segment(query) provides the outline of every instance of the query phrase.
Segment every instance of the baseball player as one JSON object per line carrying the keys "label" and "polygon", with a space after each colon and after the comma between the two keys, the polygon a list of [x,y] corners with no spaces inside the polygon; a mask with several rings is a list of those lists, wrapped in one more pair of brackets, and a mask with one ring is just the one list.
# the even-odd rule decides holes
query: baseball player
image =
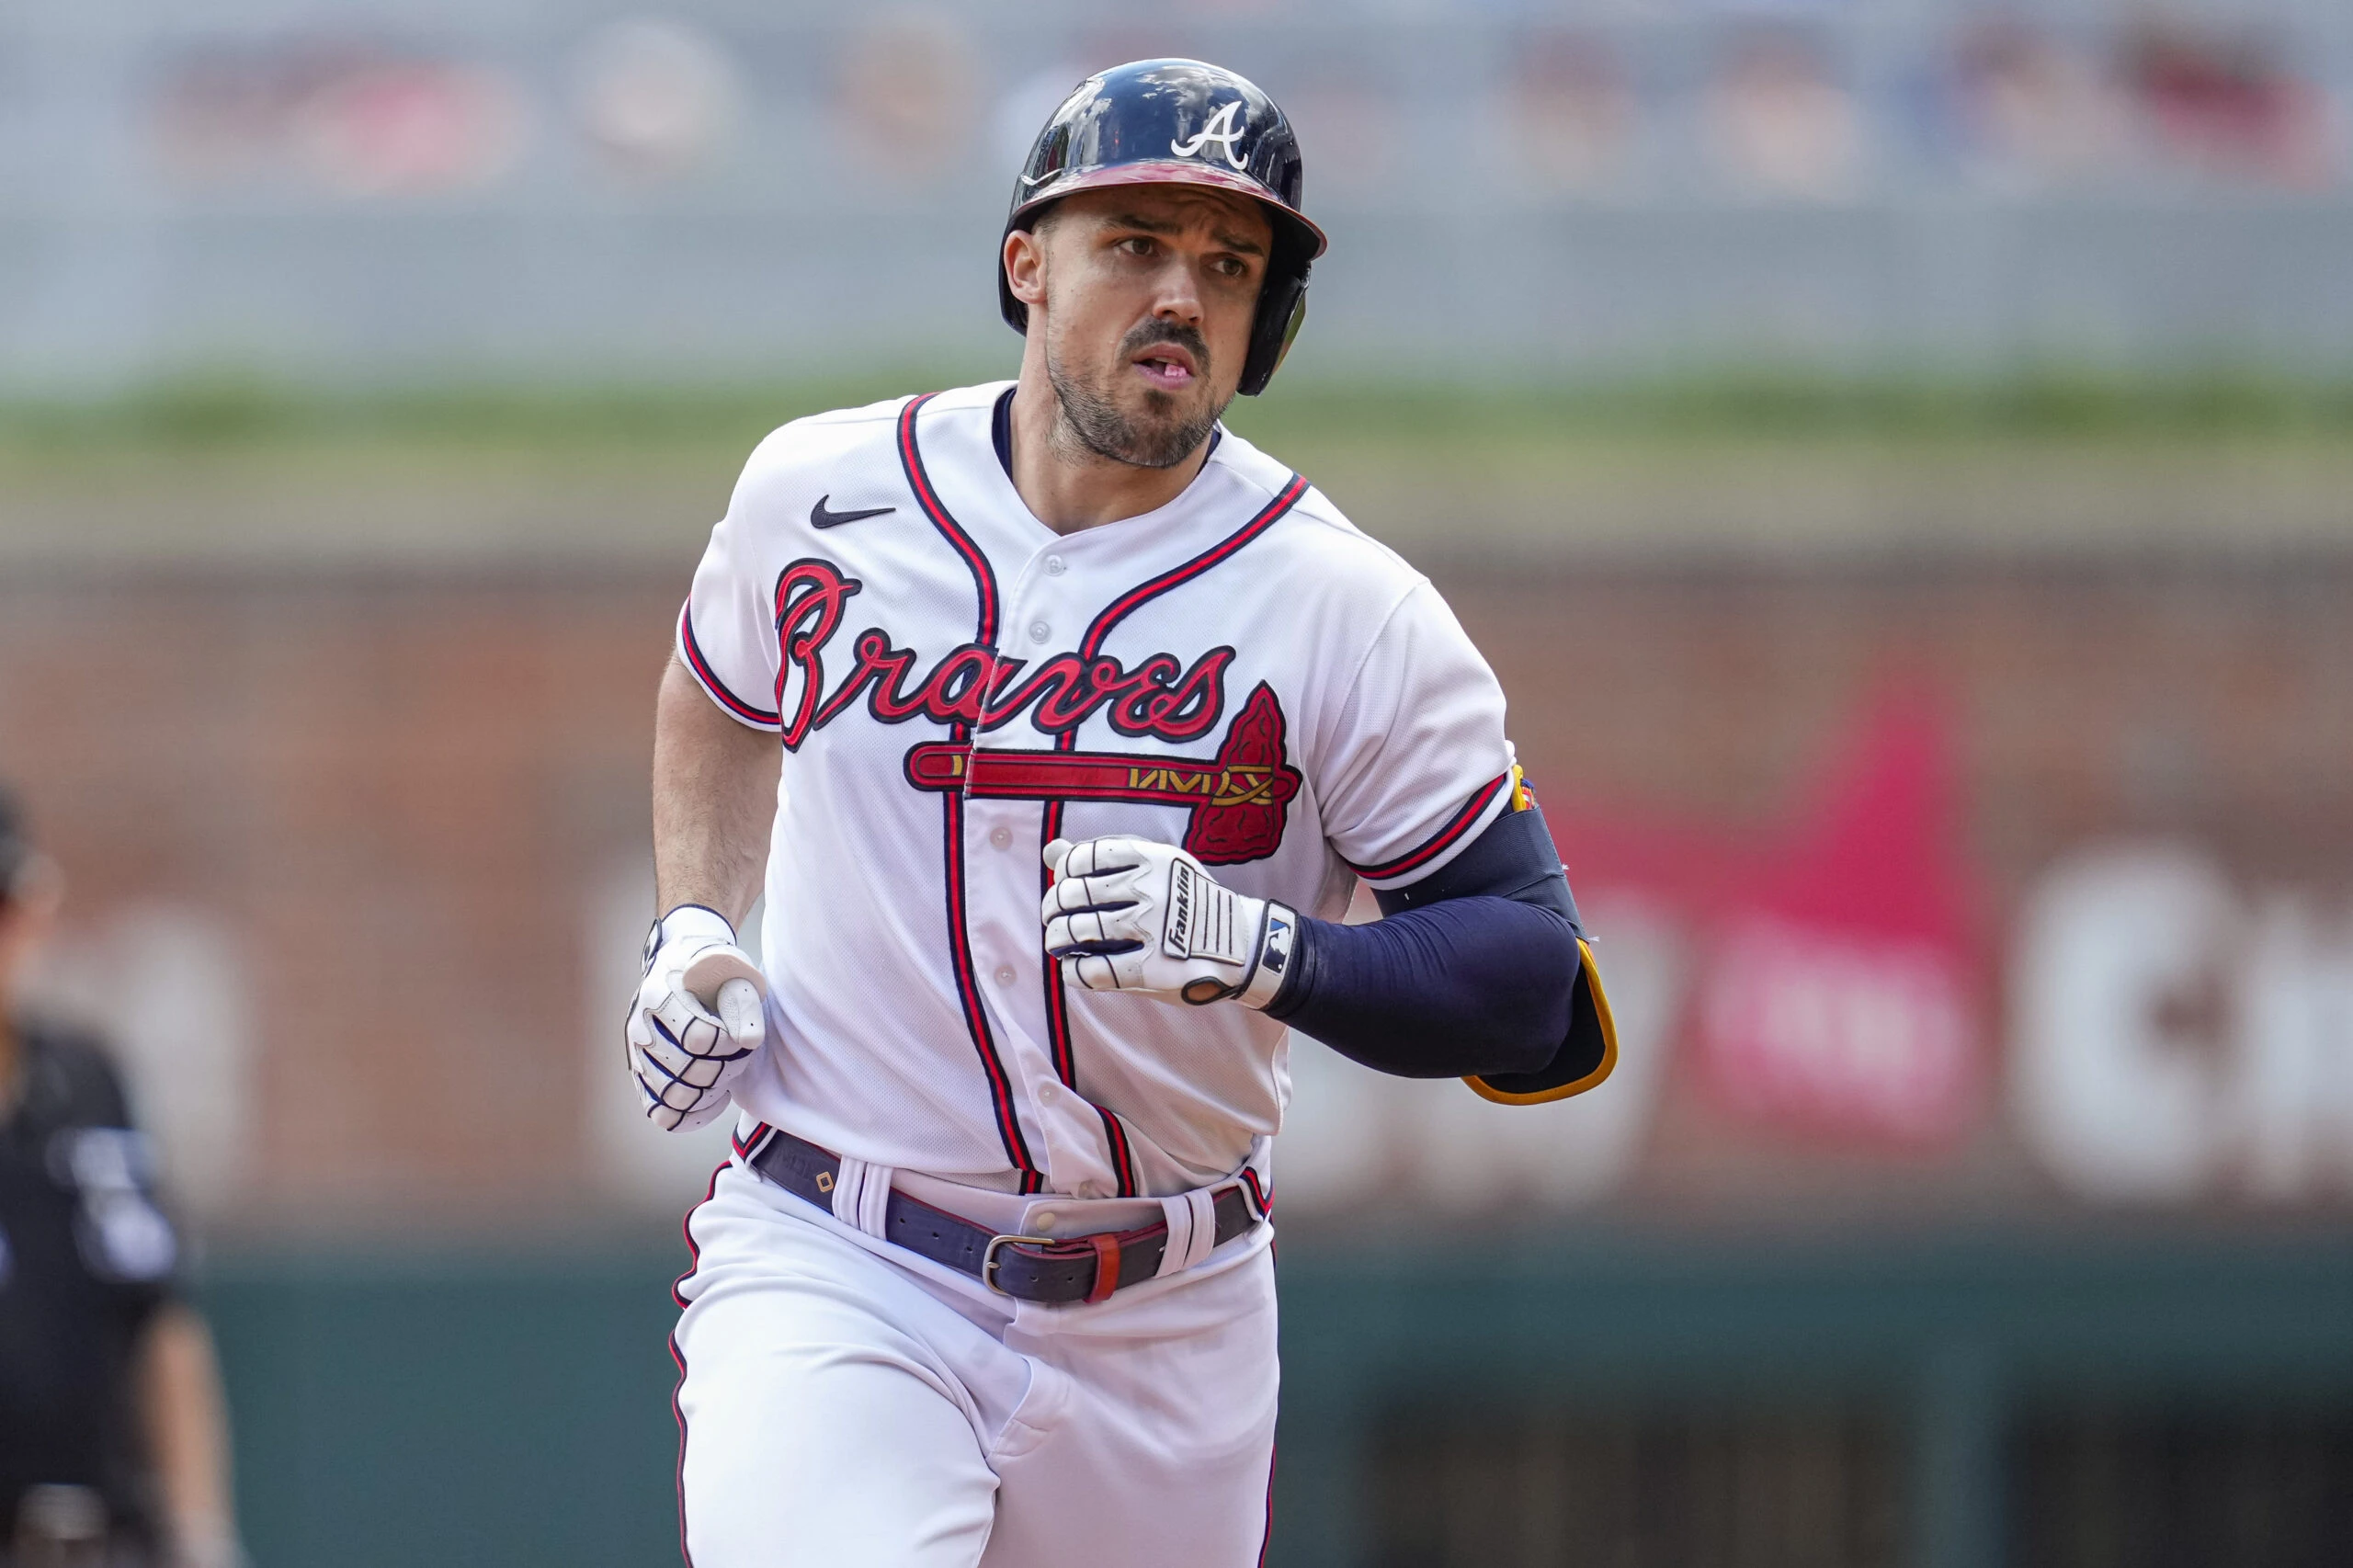
{"label": "baseball player", "polygon": [[[1158,59],[1090,77],[1052,114],[1018,178],[997,262],[1002,311],[1025,338],[1018,379],[796,420],[755,450],[697,572],[659,699],[653,799],[660,906],[628,1025],[629,1059],[653,1119],[676,1129],[735,1111],[734,1151],[687,1224],[696,1263],[677,1287],[683,1546],[700,1568],[854,1563],[878,1568],[1240,1568],[1261,1559],[1267,1528],[1277,1383],[1270,1150],[1288,1100],[1288,1029],[1392,1074],[1462,1078],[1493,1100],[1547,1101],[1597,1084],[1615,1060],[1608,1010],[1554,847],[1515,764],[1497,682],[1432,586],[1298,475],[1218,424],[1232,396],[1262,391],[1296,333],[1322,233],[1302,213],[1302,155],[1282,111],[1249,81],[1203,62]],[[766,865],[763,954],[736,942]],[[1358,881],[1375,890],[1383,919],[1339,924]]]}

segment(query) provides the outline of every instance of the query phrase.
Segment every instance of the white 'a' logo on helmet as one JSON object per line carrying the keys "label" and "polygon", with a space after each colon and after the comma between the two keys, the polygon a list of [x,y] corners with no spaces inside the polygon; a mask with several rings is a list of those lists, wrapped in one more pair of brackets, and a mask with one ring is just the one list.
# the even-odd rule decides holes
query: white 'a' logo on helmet
{"label": "white 'a' logo on helmet", "polygon": [[1233,167],[1241,170],[1247,168],[1238,145],[1247,127],[1238,121],[1245,105],[1239,98],[1223,104],[1194,136],[1185,141],[1171,140],[1171,151],[1178,156],[1204,156],[1209,143],[1217,143]]}

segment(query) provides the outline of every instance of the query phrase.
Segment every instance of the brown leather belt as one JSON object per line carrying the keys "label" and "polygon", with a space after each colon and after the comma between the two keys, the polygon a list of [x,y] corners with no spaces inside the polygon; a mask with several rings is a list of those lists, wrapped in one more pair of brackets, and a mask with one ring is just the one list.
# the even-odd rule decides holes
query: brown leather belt
{"label": "brown leather belt", "polygon": [[[1165,1221],[1133,1230],[1060,1238],[1001,1234],[892,1189],[886,1203],[883,1238],[926,1258],[979,1278],[994,1291],[1022,1301],[1052,1306],[1101,1301],[1120,1289],[1156,1277],[1168,1243],[1169,1228]],[[839,1177],[840,1157],[796,1136],[763,1126],[740,1142],[749,1165],[764,1178],[829,1213]],[[1241,1179],[1218,1189],[1213,1196],[1214,1244],[1222,1244],[1253,1229],[1265,1216],[1254,1194]]]}

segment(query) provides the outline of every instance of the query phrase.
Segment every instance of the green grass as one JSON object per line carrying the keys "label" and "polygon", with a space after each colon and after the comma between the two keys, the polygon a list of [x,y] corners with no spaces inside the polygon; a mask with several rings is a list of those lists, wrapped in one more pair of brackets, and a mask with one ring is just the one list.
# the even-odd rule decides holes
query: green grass
{"label": "green grass", "polygon": [[[1238,401],[1229,417],[1240,431],[1264,442],[1521,445],[1551,439],[1920,441],[2353,440],[2353,381],[2318,383],[2249,373],[2213,372],[2134,379],[2055,373],[1995,381],[1848,379],[1738,372],[1581,384],[1370,385],[1364,381],[1292,372],[1264,399]],[[175,381],[96,402],[0,402],[0,449],[20,457],[98,455],[136,450],[244,452],[358,446],[448,449],[711,449],[740,452],[778,424],[801,415],[991,373],[931,369],[814,382],[672,386],[481,386],[327,392],[229,376]]]}
{"label": "green grass", "polygon": [[1262,416],[1268,426],[1315,435],[1336,427],[1381,436],[1510,434],[1631,435],[1666,438],[2037,438],[2066,441],[2152,437],[2353,436],[2353,383],[2311,384],[2255,377],[2209,376],[2136,380],[2054,375],[1987,381],[1824,379],[1759,373],[1731,373],[1684,379],[1637,380],[1604,385],[1367,391],[1357,385],[1301,385],[1298,398],[1271,395]]}

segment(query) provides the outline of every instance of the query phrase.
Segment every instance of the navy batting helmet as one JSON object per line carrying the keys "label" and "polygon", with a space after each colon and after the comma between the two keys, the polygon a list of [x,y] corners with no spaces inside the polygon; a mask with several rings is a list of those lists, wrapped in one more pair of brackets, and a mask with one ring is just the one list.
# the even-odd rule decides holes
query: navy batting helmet
{"label": "navy batting helmet", "polygon": [[[1030,227],[1051,203],[1077,191],[1125,184],[1190,183],[1234,191],[1260,201],[1271,220],[1275,237],[1238,390],[1254,396],[1269,381],[1303,320],[1309,265],[1325,249],[1325,236],[1301,210],[1302,163],[1294,131],[1279,108],[1252,82],[1222,68],[1188,59],[1159,59],[1126,63],[1086,79],[1054,111],[1035,143],[1017,184],[1004,233]],[[999,248],[999,291],[1004,316],[1016,330],[1026,332],[1028,308],[1011,293]]]}

